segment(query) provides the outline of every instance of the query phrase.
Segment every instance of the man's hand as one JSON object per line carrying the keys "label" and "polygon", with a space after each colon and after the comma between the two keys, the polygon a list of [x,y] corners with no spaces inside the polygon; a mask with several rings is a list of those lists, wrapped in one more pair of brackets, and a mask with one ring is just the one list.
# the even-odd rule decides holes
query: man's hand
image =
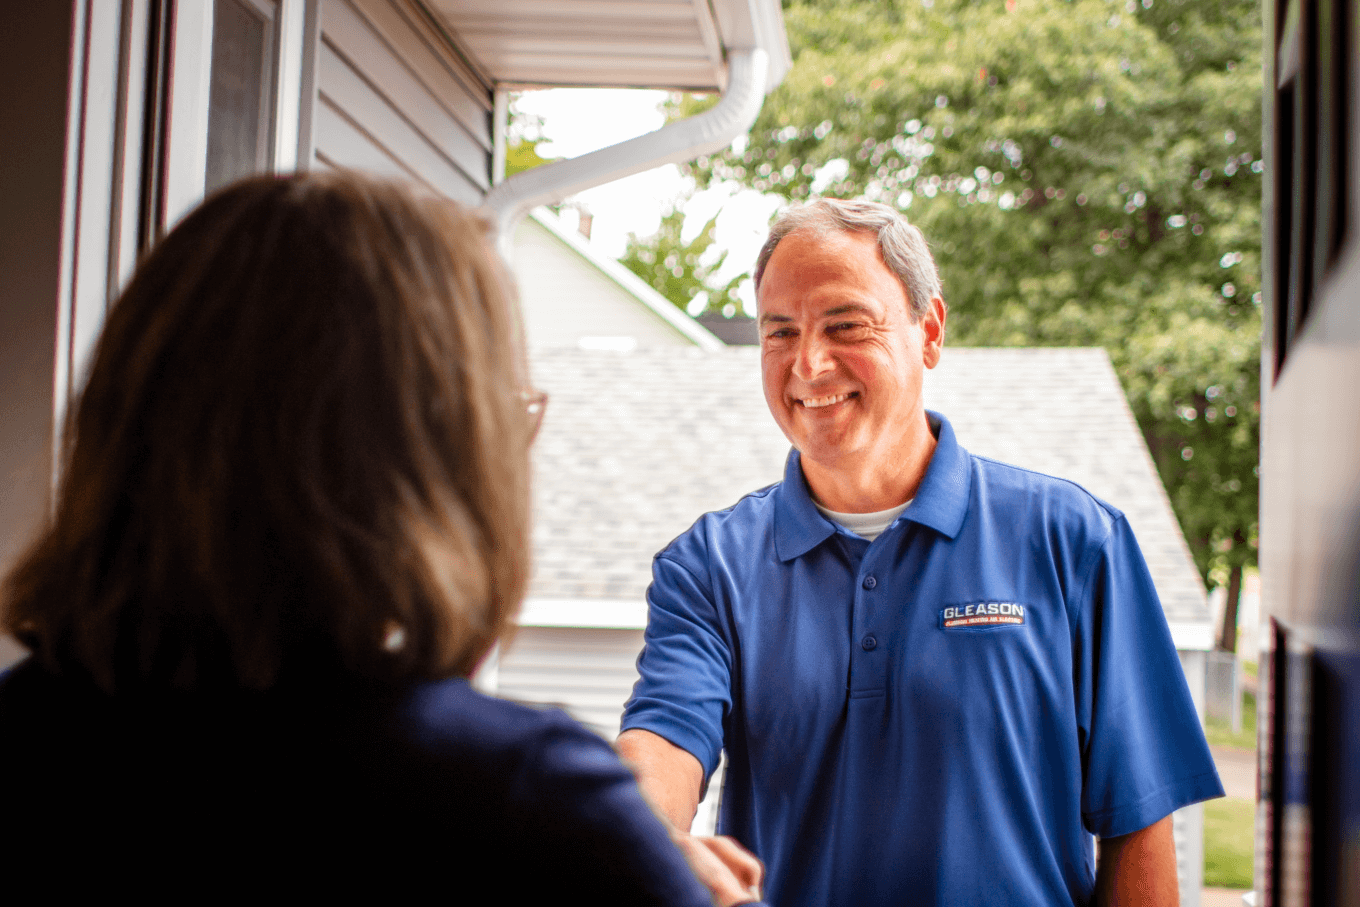
{"label": "man's hand", "polygon": [[688,833],[698,806],[703,776],[702,764],[691,753],[652,732],[634,729],[626,731],[618,738],[617,749],[624,762],[636,775],[644,798],[661,819],[697,877],[710,891],[718,907],[724,907],[760,899],[760,886],[763,876],[763,867],[759,860],[731,838],[694,836]]}
{"label": "man's hand", "polygon": [[1121,836],[1101,839],[1096,882],[1096,903],[1101,907],[1175,907],[1180,903],[1171,816],[1167,817],[1139,831]]}
{"label": "man's hand", "polygon": [[730,837],[702,837],[673,831],[672,838],[698,878],[710,891],[717,907],[726,907],[761,900],[760,887],[763,877],[763,866],[757,858]]}

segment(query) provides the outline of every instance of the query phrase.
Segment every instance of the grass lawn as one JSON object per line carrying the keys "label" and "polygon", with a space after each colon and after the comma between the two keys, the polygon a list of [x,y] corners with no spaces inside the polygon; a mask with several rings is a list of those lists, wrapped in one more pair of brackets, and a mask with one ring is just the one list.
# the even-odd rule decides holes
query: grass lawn
{"label": "grass lawn", "polygon": [[1238,734],[1232,734],[1230,722],[1224,719],[1206,718],[1206,736],[1210,745],[1230,747],[1242,749],[1255,749],[1257,741],[1256,696],[1250,692],[1245,692],[1242,710],[1242,731]]}
{"label": "grass lawn", "polygon": [[[1204,803],[1204,886],[1239,890],[1251,888],[1253,883],[1254,823],[1255,802],[1249,799],[1222,798]],[[1210,718],[1206,720],[1206,735],[1210,745],[1254,751],[1257,741],[1256,695],[1245,691],[1242,709],[1242,730],[1233,735],[1229,721]],[[1257,663],[1245,662],[1244,672],[1251,678],[1257,677]]]}
{"label": "grass lawn", "polygon": [[1204,803],[1204,886],[1239,889],[1251,889],[1253,882],[1254,816],[1254,801],[1242,799],[1221,798]]}

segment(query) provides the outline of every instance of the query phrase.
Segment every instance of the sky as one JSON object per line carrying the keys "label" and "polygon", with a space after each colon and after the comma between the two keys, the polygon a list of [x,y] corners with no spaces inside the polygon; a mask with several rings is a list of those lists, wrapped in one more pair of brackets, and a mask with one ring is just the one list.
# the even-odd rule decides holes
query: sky
{"label": "sky", "polygon": [[[668,93],[662,91],[605,89],[554,89],[522,93],[513,104],[517,114],[541,117],[544,142],[538,150],[543,157],[572,157],[661,128],[665,120],[660,108]],[[623,253],[629,232],[644,237],[657,231],[663,211],[682,197],[692,184],[672,164],[593,188],[573,197],[594,215],[590,245],[595,251],[616,259]],[[731,252],[717,278],[722,281],[752,268],[770,218],[782,200],[727,183],[698,194],[687,203],[684,239],[690,239],[720,210],[710,253],[715,257],[725,250]],[[754,311],[754,299],[749,285],[739,292],[748,311]]]}

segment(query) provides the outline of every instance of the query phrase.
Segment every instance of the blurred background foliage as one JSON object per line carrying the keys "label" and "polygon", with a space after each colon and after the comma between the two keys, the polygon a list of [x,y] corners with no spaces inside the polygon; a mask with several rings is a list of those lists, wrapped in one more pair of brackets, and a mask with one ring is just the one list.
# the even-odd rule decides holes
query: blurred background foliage
{"label": "blurred background foliage", "polygon": [[685,240],[682,233],[686,219],[683,202],[687,199],[680,199],[663,213],[658,231],[647,238],[630,234],[624,253],[619,261],[669,300],[694,316],[707,312],[718,312],[729,318],[744,311],[740,300],[736,295],[737,286],[749,276],[749,270],[722,282],[717,273],[727,260],[728,252],[712,248],[718,214],[708,220],[693,239]]}

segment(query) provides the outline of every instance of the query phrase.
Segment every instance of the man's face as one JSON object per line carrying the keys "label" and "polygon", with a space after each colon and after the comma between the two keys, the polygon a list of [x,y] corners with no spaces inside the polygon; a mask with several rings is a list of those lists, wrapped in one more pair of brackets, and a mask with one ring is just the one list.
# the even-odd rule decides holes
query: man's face
{"label": "man's face", "polygon": [[883,465],[902,453],[927,428],[921,394],[923,370],[938,363],[943,336],[944,306],[938,298],[932,300],[926,315],[917,322],[911,318],[905,289],[883,261],[873,233],[793,233],[780,241],[767,265],[757,297],[764,392],[773,417],[804,459],[833,470]]}

